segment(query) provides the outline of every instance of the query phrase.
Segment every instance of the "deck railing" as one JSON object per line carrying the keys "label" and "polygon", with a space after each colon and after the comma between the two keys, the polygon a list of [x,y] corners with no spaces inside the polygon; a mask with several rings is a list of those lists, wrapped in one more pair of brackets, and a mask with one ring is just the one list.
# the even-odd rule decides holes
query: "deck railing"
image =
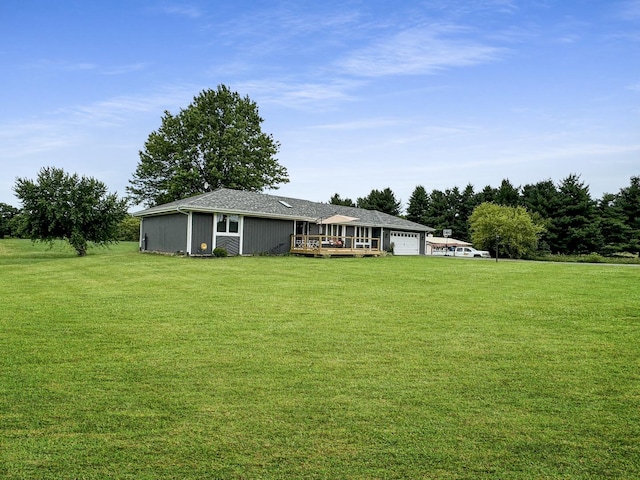
{"label": "deck railing", "polygon": [[379,255],[381,251],[380,246],[380,239],[375,237],[360,237],[338,236],[314,235],[292,235],[290,251],[292,253],[320,255],[326,254],[335,255]]}

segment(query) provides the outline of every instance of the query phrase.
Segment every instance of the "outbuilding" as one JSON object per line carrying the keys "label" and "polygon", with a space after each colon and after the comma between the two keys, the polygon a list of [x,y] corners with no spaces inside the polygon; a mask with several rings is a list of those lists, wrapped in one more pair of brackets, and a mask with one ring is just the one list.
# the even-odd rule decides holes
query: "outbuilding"
{"label": "outbuilding", "polygon": [[431,234],[426,235],[425,255],[452,255],[456,247],[471,246],[472,244],[468,242],[449,237],[436,237]]}

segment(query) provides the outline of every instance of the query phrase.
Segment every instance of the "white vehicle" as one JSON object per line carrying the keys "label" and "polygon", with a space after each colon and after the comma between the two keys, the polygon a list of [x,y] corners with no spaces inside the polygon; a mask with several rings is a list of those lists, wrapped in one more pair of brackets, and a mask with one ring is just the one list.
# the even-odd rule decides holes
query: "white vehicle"
{"label": "white vehicle", "polygon": [[452,246],[445,249],[439,249],[433,251],[432,255],[437,256],[452,256],[464,258],[491,258],[491,254],[487,251],[477,250],[475,248],[468,246],[460,246],[454,247]]}
{"label": "white vehicle", "polygon": [[487,251],[477,250],[472,247],[465,246],[463,247],[455,247],[455,251],[453,252],[453,256],[459,257],[474,258],[491,258],[491,254]]}

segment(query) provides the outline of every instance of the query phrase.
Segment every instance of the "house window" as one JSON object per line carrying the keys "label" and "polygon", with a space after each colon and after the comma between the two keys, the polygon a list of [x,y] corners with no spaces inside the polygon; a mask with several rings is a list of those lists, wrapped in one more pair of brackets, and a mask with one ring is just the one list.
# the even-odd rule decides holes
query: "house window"
{"label": "house window", "polygon": [[227,232],[228,215],[218,215],[218,219],[216,231],[219,233],[223,233]]}
{"label": "house window", "polygon": [[218,214],[218,220],[216,226],[216,232],[221,233],[239,233],[239,215],[234,215]]}
{"label": "house window", "polygon": [[228,232],[231,233],[238,233],[239,229],[239,219],[238,215],[229,215],[228,220]]}

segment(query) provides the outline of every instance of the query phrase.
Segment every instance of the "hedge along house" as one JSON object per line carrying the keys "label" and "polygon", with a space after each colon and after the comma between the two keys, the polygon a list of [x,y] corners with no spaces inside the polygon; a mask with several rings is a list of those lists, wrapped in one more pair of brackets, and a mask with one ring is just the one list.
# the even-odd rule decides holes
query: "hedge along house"
{"label": "hedge along house", "polygon": [[425,235],[434,229],[381,212],[252,192],[222,188],[214,191],[153,207],[133,214],[141,218],[140,235],[140,250],[203,256],[211,256],[215,248],[224,248],[229,255],[286,254],[376,255],[392,247],[397,255],[424,255]]}

